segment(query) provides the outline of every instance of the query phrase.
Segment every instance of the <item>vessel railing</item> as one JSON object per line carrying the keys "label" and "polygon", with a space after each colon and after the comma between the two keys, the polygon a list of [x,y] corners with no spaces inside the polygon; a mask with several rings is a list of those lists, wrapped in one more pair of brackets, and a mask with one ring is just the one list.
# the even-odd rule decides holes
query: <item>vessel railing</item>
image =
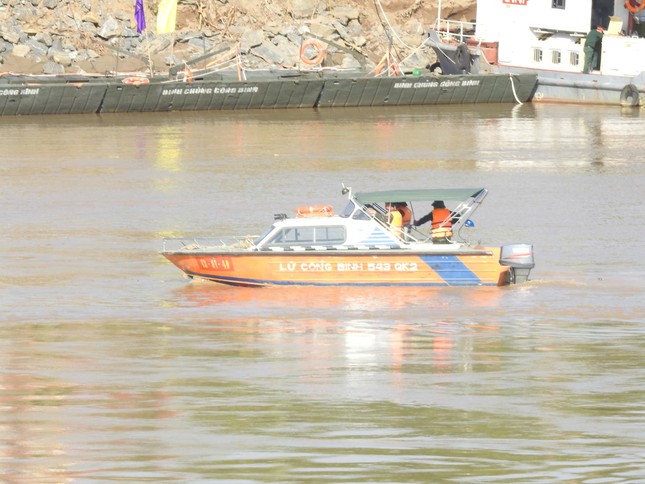
{"label": "vessel railing", "polygon": [[[478,208],[489,191],[483,188],[475,197],[460,202],[455,209],[451,211],[451,216],[444,221],[439,227],[440,228],[449,222],[455,221],[452,225],[453,236],[451,239],[465,244],[469,243],[468,239],[462,235],[461,231],[464,226],[470,227],[474,226],[468,217]],[[371,208],[375,209],[379,214],[378,216],[368,211],[366,207],[360,207],[365,214],[376,221],[380,225],[386,229],[396,234],[403,242],[410,243],[424,243],[432,240],[432,230],[428,234],[414,226],[409,226],[400,228],[392,227],[387,221],[387,212],[384,208],[377,204],[372,204]]]}
{"label": "vessel railing", "polygon": [[460,202],[451,213],[451,220],[456,220],[452,227],[453,231],[453,237],[458,239],[463,242],[467,242],[467,240],[461,233],[462,228],[467,227],[473,227],[474,225],[469,218],[479,207],[488,193],[488,189],[483,189],[473,198]]}
{"label": "vessel railing", "polygon": [[173,238],[167,238],[163,240],[163,246],[162,250],[165,252],[188,250],[219,249],[223,250],[240,249],[249,249],[255,246],[254,243],[258,236],[256,235],[247,235],[245,236],[209,237],[189,238],[191,237]]}
{"label": "vessel railing", "polygon": [[438,18],[435,24],[435,29],[444,42],[456,41],[460,43],[467,43],[468,39],[475,38],[475,32],[476,24],[475,22],[456,20],[442,19]]}
{"label": "vessel railing", "polygon": [[378,210],[380,217],[375,214],[371,214],[363,207],[360,209],[385,229],[395,234],[401,241],[409,244],[418,243],[424,243],[431,240],[431,233],[426,233],[412,225],[399,228],[391,226],[387,221],[387,212],[384,208],[377,204],[372,204],[372,208]]}
{"label": "vessel railing", "polygon": [[400,240],[407,242],[419,242],[416,238],[412,236],[409,230],[407,231],[403,228],[392,227],[387,221],[388,215],[388,211],[383,207],[378,204],[374,203],[369,207],[377,213],[370,213],[367,206],[359,205],[359,209],[368,217],[372,219],[387,230],[393,232]]}

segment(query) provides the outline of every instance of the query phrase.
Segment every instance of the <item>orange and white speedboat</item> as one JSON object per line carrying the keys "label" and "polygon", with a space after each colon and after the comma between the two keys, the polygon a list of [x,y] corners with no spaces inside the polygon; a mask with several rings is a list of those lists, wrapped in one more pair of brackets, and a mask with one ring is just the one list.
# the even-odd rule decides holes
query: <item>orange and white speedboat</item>
{"label": "orange and white speedboat", "polygon": [[[162,254],[188,276],[226,284],[246,286],[300,285],[339,286],[501,286],[526,281],[534,265],[533,248],[531,244],[513,244],[494,247],[472,246],[462,235],[462,227],[473,225],[470,218],[488,193],[486,189],[411,189],[353,193],[351,189],[343,186],[343,194],[348,194],[349,202],[341,213],[335,214],[330,206],[298,207],[295,218],[276,213],[272,225],[260,236],[237,237],[229,243],[221,241],[211,242],[207,239],[165,239]],[[413,210],[415,204],[437,200],[456,204],[443,230],[447,238],[438,243],[427,233],[412,226],[394,226],[388,223],[388,205],[404,202]]]}

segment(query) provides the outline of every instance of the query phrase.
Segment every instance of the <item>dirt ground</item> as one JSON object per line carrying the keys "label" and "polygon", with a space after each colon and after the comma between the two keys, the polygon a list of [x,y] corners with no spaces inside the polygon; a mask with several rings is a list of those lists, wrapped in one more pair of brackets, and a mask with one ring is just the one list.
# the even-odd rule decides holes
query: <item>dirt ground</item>
{"label": "dirt ground", "polygon": [[[385,32],[391,27],[409,34],[415,31],[422,36],[437,18],[437,0],[320,0],[312,3],[317,6],[316,13],[307,18],[296,15],[299,0],[192,0],[185,3],[180,0],[178,5],[176,31],[181,32],[207,32],[224,42],[236,43],[245,28],[275,32],[283,27],[304,25],[319,18],[324,18],[326,12],[338,7],[356,8],[360,14],[359,19],[365,41],[361,53],[374,60],[379,59],[387,49],[387,36]],[[126,20],[130,18],[131,28],[135,28],[134,11],[134,0],[88,0],[81,3],[76,1],[60,2],[56,8],[51,9],[41,8],[33,18],[21,19],[24,31],[31,34],[42,32],[64,37],[66,32],[52,30],[53,26],[61,24],[55,20],[66,17],[96,25],[97,31],[108,16]],[[89,32],[75,33],[75,48],[92,49],[100,56],[89,61],[78,61],[76,68],[85,72],[102,74],[113,71],[125,72],[141,70],[146,63],[142,56],[121,56],[103,40]],[[475,16],[475,0],[442,0],[442,18],[470,20]],[[35,74],[42,73],[44,62],[12,55],[5,55],[0,71],[5,71]],[[154,32],[157,9],[157,0],[144,0],[144,7],[149,31]],[[153,65],[163,65],[164,59],[161,55],[153,60]],[[177,54],[182,55],[182,46],[178,42],[175,46]],[[10,9],[5,8],[5,16],[10,14]]]}

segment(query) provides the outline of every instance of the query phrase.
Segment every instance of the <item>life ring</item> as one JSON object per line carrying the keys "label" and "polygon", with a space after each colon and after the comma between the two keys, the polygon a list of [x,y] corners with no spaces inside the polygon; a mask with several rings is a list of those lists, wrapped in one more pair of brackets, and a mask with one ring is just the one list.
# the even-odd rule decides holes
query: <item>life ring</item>
{"label": "life ring", "polygon": [[470,54],[466,45],[462,43],[462,44],[458,45],[455,52],[455,64],[460,70],[464,70],[468,68],[470,64]]}
{"label": "life ring", "polygon": [[[300,57],[302,61],[306,64],[311,65],[317,65],[321,63],[325,57],[326,53],[322,43],[314,39],[310,39],[302,43],[300,51]],[[316,49],[317,53],[315,57],[311,58],[307,56],[305,51],[308,47],[312,47]]]}
{"label": "life ring", "polygon": [[182,78],[183,82],[188,83],[192,83],[193,81],[193,76],[192,71],[187,67],[183,68],[177,72],[177,76],[179,79],[179,75],[182,74]]}
{"label": "life ring", "polygon": [[297,207],[296,212],[298,217],[329,217],[334,216],[333,207],[328,205],[320,205],[318,206],[305,206]]}
{"label": "life ring", "polygon": [[150,80],[148,78],[144,77],[132,76],[133,77],[128,77],[123,79],[122,82],[124,84],[128,84],[132,85],[137,86],[148,84],[149,84]]}
{"label": "life ring", "polygon": [[644,9],[645,7],[645,0],[642,0],[640,4],[635,0],[628,0],[624,5],[632,14],[636,13]]}
{"label": "life ring", "polygon": [[620,102],[621,106],[626,107],[635,107],[639,106],[640,102],[640,94],[638,89],[635,85],[631,84],[626,84],[623,88],[620,95]]}

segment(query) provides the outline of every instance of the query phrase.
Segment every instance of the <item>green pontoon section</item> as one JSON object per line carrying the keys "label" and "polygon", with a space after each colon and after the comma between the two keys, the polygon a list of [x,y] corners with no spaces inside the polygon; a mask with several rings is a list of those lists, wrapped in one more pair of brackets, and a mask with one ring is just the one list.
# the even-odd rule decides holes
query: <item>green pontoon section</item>
{"label": "green pontoon section", "polygon": [[191,82],[158,76],[153,78],[139,77],[126,78],[86,76],[30,76],[13,74],[0,76],[0,115],[110,113],[217,110],[275,109],[285,108],[366,107],[484,103],[510,103],[525,102],[530,96],[537,82],[536,75],[469,75],[447,76],[431,75],[384,77],[365,77],[365,73],[353,71],[303,72],[293,71],[290,75],[268,72],[262,75],[256,74],[244,80],[238,80],[229,75],[195,77]]}

